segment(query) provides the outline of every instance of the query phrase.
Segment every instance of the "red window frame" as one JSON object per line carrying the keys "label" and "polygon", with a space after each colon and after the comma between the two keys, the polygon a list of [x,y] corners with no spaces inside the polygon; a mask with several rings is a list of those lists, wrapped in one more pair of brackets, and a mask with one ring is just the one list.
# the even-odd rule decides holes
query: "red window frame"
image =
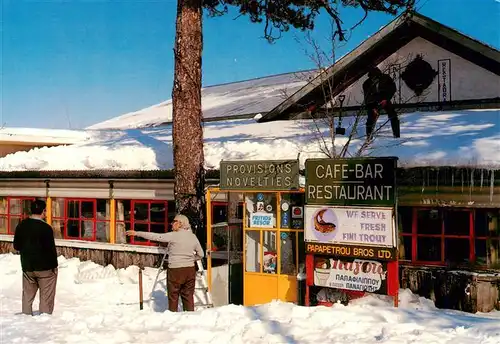
{"label": "red window frame", "polygon": [[11,228],[11,219],[14,218],[18,218],[21,220],[20,221],[30,216],[27,214],[23,214],[21,208],[21,214],[11,214],[10,211],[10,205],[12,200],[18,200],[22,202],[23,201],[27,200],[31,201],[35,201],[37,199],[36,197],[18,196],[9,196],[5,197],[1,197],[7,200],[7,208],[6,213],[0,213],[0,217],[5,217],[5,218],[7,222],[7,233],[3,235],[14,235],[14,232],[15,228]]}
{"label": "red window frame", "polygon": [[[122,221],[116,220],[115,223],[130,224],[130,229],[135,229],[135,225],[137,224],[148,225],[148,232],[151,232],[151,225],[164,225],[164,233],[168,232],[168,227],[169,223],[168,218],[168,201],[158,200],[132,200],[122,199],[116,201],[130,201],[130,221]],[[163,204],[165,208],[165,218],[164,223],[158,222],[152,222],[150,217],[152,204]],[[147,204],[148,220],[135,220],[135,214],[134,210],[136,204]],[[155,246],[159,243],[152,241],[148,240],[142,241],[136,241],[135,237],[129,237],[129,244],[135,245],[150,246]]]}
{"label": "red window frame", "polygon": [[[455,208],[451,209],[443,208],[421,207],[412,207],[411,215],[412,217],[411,225],[412,223],[411,233],[398,232],[401,239],[404,237],[411,237],[411,259],[403,259],[400,261],[407,261],[413,263],[411,264],[423,265],[446,266],[446,249],[445,245],[446,239],[465,239],[469,240],[469,264],[473,264],[476,263],[476,255],[475,248],[476,240],[493,240],[500,241],[500,238],[492,238],[488,236],[476,236],[475,223],[476,209],[464,208]],[[445,218],[441,218],[441,234],[420,234],[418,231],[418,211],[430,211],[428,210],[451,211],[461,211],[469,213],[469,231],[468,235],[461,235],[445,234]],[[441,254],[440,261],[434,261],[418,260],[418,238],[439,238],[441,246],[440,245]],[[468,263],[462,263],[462,265],[466,265]]]}
{"label": "red window frame", "polygon": [[[97,227],[98,223],[107,223],[109,227],[110,219],[103,220],[97,219],[97,203],[98,199],[82,198],[55,198],[64,200],[64,210],[62,213],[63,217],[52,216],[52,222],[57,221],[62,221],[63,225],[63,238],[66,240],[97,241]],[[68,221],[78,221],[79,225],[79,233],[78,237],[73,236],[69,236],[68,231]],[[92,238],[83,237],[82,228],[82,221],[88,222],[92,222]],[[79,217],[69,217],[68,211],[68,207],[70,202],[78,202],[79,212],[78,210]],[[92,203],[92,217],[84,217],[82,214],[82,202],[88,203]],[[108,202],[107,198],[105,201]]]}

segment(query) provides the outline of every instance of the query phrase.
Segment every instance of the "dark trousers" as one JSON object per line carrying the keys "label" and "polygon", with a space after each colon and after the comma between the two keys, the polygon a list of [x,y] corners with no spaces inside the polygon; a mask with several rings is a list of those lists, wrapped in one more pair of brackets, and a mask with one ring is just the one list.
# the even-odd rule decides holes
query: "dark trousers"
{"label": "dark trousers", "polygon": [[22,304],[22,313],[29,315],[32,315],[32,305],[38,290],[40,291],[39,300],[40,298],[39,311],[42,313],[52,314],[54,307],[58,271],[56,268],[51,270],[28,272],[23,272],[23,281]]}
{"label": "dark trousers", "polygon": [[196,269],[194,265],[193,267],[169,268],[167,272],[167,285],[169,309],[172,312],[177,312],[179,296],[181,297],[184,311],[194,311],[194,294],[196,279]]}
{"label": "dark trousers", "polygon": [[400,138],[400,122],[397,113],[394,108],[391,102],[387,101],[384,107],[382,107],[376,104],[368,104],[367,107],[368,117],[367,115],[366,132],[367,140],[371,140],[373,132],[379,116],[379,108],[385,110],[389,118],[394,138]]}

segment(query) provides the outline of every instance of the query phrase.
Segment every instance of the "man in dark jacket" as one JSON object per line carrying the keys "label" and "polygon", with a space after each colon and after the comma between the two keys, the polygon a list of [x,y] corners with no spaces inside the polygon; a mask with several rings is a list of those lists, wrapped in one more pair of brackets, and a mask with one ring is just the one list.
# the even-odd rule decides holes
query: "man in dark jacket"
{"label": "man in dark jacket", "polygon": [[371,140],[374,128],[378,118],[380,109],[384,109],[388,115],[391,125],[394,138],[400,138],[400,124],[398,116],[392,104],[391,100],[397,90],[394,82],[388,74],[384,74],[378,67],[373,67],[368,74],[368,79],[363,84],[363,89],[365,102],[368,114],[366,126],[366,131],[367,141]]}
{"label": "man in dark jacket", "polygon": [[45,222],[46,212],[46,203],[41,200],[37,200],[31,203],[31,211],[32,215],[28,218],[20,222],[16,228],[13,245],[15,250],[20,252],[23,277],[22,312],[25,314],[32,315],[32,305],[35,297],[38,290],[40,290],[40,313],[52,314],[54,307],[58,269],[57,255],[53,231],[52,227]]}

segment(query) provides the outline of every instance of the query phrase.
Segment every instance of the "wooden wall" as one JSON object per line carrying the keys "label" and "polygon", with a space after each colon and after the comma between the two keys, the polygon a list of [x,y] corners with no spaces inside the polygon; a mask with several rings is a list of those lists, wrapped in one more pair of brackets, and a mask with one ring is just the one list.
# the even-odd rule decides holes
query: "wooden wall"
{"label": "wooden wall", "polygon": [[481,312],[489,312],[495,309],[500,310],[500,275],[475,273],[464,271],[452,271],[440,268],[405,266],[401,266],[400,271],[400,288],[408,288],[414,293],[434,301],[437,308],[454,309],[472,313]]}
{"label": "wooden wall", "polygon": [[[71,258],[76,257],[83,261],[89,260],[100,265],[105,266],[110,264],[116,268],[125,268],[131,265],[134,265],[142,267],[158,267],[162,257],[162,255],[158,254],[135,252],[118,251],[81,248],[57,246],[57,253],[67,258]],[[0,241],[0,254],[5,253],[15,253],[12,242]]]}

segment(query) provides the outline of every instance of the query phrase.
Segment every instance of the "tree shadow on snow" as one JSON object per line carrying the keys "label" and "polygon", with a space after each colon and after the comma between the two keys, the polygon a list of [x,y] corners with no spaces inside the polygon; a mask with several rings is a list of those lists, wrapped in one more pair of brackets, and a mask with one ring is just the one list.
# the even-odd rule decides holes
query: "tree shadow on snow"
{"label": "tree shadow on snow", "polygon": [[292,335],[286,333],[286,329],[283,326],[279,321],[267,319],[266,315],[260,310],[256,307],[248,307],[247,309],[251,316],[254,320],[258,320],[265,324],[271,334],[278,335],[283,338],[283,343],[292,344],[300,344]]}

